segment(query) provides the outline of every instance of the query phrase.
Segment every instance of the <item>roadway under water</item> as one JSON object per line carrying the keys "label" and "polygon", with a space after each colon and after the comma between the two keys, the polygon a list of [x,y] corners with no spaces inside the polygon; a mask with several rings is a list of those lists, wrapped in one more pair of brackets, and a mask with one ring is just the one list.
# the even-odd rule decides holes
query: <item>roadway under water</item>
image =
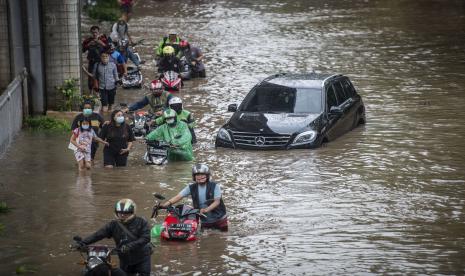
{"label": "roadway under water", "polygon": [[[129,30],[135,39],[146,38],[146,43],[138,49],[147,63],[142,67],[147,81],[155,75],[151,59],[152,47],[167,30],[176,29],[194,45],[199,45],[206,55],[207,79],[187,82],[181,95],[187,109],[193,112],[198,122],[196,160],[210,165],[214,179],[221,184],[230,216],[229,233],[205,232],[199,241],[191,243],[160,243],[153,256],[153,271],[160,275],[177,274],[288,274],[465,274],[465,147],[464,142],[465,88],[465,4],[461,1],[309,1],[305,0],[191,1],[142,1],[135,7]],[[78,254],[67,251],[73,235],[88,235],[113,217],[112,206],[119,198],[130,197],[138,203],[138,214],[149,217],[153,191],[173,197],[190,179],[191,163],[171,163],[164,167],[148,167],[142,161],[144,145],[138,144],[130,156],[128,168],[103,170],[100,151],[92,173],[79,175],[72,153],[67,148],[69,136],[31,133],[23,130],[0,164],[0,195],[13,209],[10,214],[0,216],[5,229],[0,239],[0,275],[13,274],[16,267],[24,264],[37,270],[39,275],[79,275]],[[310,71],[343,73],[350,77],[365,101],[368,123],[317,150],[269,151],[251,151],[215,149],[214,138],[218,129],[230,115],[226,110],[228,104],[239,102],[257,81],[276,71]],[[131,102],[143,96],[143,91],[119,89],[116,102]]]}

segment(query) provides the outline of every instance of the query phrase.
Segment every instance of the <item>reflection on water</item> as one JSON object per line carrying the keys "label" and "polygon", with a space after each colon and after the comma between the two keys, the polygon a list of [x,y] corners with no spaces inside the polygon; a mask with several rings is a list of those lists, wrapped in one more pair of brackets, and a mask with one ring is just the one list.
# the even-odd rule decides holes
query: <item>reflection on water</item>
{"label": "reflection on water", "polygon": [[[146,43],[138,48],[147,63],[142,66],[146,82],[155,76],[151,55],[154,45],[167,29],[176,29],[194,45],[199,45],[206,54],[207,79],[187,82],[181,96],[198,121],[196,159],[211,166],[214,179],[221,183],[230,215],[231,229],[228,233],[205,232],[199,241],[192,243],[159,243],[153,256],[154,270],[163,275],[180,274],[381,274],[464,274],[464,245],[465,156],[463,120],[465,100],[463,96],[465,60],[465,7],[463,1],[351,1],[350,5],[342,1],[140,1],[130,24],[135,39],[146,38]],[[112,218],[112,206],[120,197],[129,197],[137,201],[139,214],[149,217],[153,191],[172,197],[190,181],[191,162],[155,167],[145,166],[142,160],[145,145],[137,144],[129,159],[130,167],[104,171],[100,152],[93,171],[79,175],[71,152],[66,149],[67,135],[42,135],[24,132],[19,137],[6,158],[0,161],[1,195],[15,210],[0,219],[7,227],[1,239],[0,272],[10,274],[20,264],[28,264],[49,275],[78,275],[77,254],[68,252],[67,246],[72,236],[89,234]],[[366,103],[367,124],[316,150],[270,151],[262,152],[222,149],[215,149],[213,142],[216,131],[230,116],[226,109],[229,103],[238,103],[259,79],[279,71],[311,71],[344,73],[352,79]],[[140,98],[144,92],[137,90],[120,90],[116,102],[131,102]]]}

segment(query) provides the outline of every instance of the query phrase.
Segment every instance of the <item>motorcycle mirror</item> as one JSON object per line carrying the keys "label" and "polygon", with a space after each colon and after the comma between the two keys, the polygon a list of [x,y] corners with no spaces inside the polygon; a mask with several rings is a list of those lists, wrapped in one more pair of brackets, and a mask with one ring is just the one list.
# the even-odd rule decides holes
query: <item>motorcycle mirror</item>
{"label": "motorcycle mirror", "polygon": [[153,196],[158,199],[161,200],[165,200],[165,197],[157,193],[153,193]]}

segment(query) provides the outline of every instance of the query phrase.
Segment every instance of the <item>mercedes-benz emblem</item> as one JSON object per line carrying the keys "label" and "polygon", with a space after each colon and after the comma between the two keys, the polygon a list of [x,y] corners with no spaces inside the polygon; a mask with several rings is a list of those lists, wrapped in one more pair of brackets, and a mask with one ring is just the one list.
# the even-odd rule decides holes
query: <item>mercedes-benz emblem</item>
{"label": "mercedes-benz emblem", "polygon": [[256,138],[255,136],[255,144],[259,146],[261,146],[265,144],[265,137],[261,136],[257,136]]}

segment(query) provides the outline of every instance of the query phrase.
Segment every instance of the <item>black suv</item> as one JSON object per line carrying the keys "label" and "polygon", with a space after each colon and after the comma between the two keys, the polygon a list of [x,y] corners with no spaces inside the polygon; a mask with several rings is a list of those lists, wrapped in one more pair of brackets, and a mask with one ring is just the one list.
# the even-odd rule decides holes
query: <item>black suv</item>
{"label": "black suv", "polygon": [[239,107],[235,104],[228,105],[228,111],[235,112],[227,123],[218,132],[215,144],[218,147],[253,149],[273,149],[312,148],[319,147],[322,143],[331,141],[359,125],[366,123],[365,110],[363,102],[348,77],[341,75],[312,73],[308,74],[293,74],[283,73],[270,76],[252,88]]}

